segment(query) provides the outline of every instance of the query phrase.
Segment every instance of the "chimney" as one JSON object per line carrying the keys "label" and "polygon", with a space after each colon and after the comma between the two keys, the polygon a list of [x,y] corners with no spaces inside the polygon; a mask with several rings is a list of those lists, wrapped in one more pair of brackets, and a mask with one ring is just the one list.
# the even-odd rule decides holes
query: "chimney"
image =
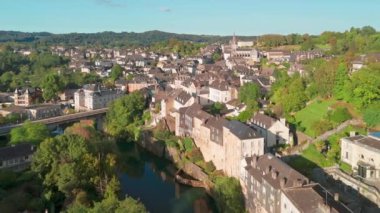
{"label": "chimney", "polygon": [[252,161],[252,167],[255,168],[257,167],[258,156],[253,156]]}
{"label": "chimney", "polygon": [[339,193],[334,193],[334,200],[337,202],[339,202]]}
{"label": "chimney", "polygon": [[273,170],[272,171],[272,177],[275,181],[277,177],[278,176],[278,172]]}
{"label": "chimney", "polygon": [[269,174],[272,168],[271,166],[268,166],[265,171],[266,176],[268,174]]}
{"label": "chimney", "polygon": [[294,180],[293,185],[295,187],[301,187],[303,185],[303,181],[300,179],[296,179],[298,180]]}
{"label": "chimney", "polygon": [[283,188],[284,188],[287,181],[287,180],[284,176],[280,181],[280,187]]}

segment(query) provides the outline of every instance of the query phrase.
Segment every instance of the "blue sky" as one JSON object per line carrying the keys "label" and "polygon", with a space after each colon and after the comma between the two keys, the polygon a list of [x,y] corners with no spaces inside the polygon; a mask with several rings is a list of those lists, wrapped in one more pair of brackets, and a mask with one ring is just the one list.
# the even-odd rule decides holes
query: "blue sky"
{"label": "blue sky", "polygon": [[184,33],[230,35],[234,32],[239,35],[258,35],[270,33],[277,33],[286,34],[295,32],[302,33],[318,34],[324,31],[343,31],[348,29],[352,26],[358,27],[370,25],[380,31],[380,1],[375,0],[248,0],[0,0],[0,30],[13,30],[29,32],[38,32],[43,31],[57,33],[114,31],[119,32],[140,32],[152,30],[160,30],[169,32]]}

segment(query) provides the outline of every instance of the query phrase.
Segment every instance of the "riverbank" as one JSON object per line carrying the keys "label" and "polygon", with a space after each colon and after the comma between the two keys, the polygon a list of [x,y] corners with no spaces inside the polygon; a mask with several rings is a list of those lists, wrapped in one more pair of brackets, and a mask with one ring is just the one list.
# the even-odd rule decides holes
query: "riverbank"
{"label": "riverbank", "polygon": [[218,212],[213,198],[202,188],[196,188],[178,183],[175,179],[175,175],[178,170],[171,161],[159,156],[155,155],[136,143],[132,142],[127,143],[121,140],[118,144],[121,156],[121,169],[119,173],[119,178],[121,185],[122,193],[141,201],[151,213],[160,212],[182,212],[186,213],[203,212]]}
{"label": "riverbank", "polygon": [[[211,190],[212,186],[212,182],[209,178],[208,174],[205,173],[201,167],[187,160],[183,153],[177,149],[173,147],[169,147],[165,145],[165,143],[158,141],[153,137],[153,133],[149,130],[144,130],[142,134],[141,140],[137,144],[139,145],[153,154],[159,157],[164,158],[170,161],[177,167],[178,171],[174,174],[173,174],[180,183],[192,186],[193,187],[202,187],[212,196]],[[183,171],[187,175],[191,177],[191,179],[183,176],[181,174],[179,171]]]}

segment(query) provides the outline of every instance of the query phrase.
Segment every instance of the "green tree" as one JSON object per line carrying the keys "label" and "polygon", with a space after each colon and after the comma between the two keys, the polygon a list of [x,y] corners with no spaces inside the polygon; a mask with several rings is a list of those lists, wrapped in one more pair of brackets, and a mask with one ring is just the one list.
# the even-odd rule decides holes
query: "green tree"
{"label": "green tree", "polygon": [[380,124],[380,103],[378,102],[379,103],[372,104],[365,108],[363,114],[363,118],[367,125],[371,127],[372,127],[376,126]]}
{"label": "green tree", "polygon": [[222,56],[220,52],[214,52],[212,55],[212,59],[214,62],[219,61],[222,59]]}
{"label": "green tree", "polygon": [[244,103],[246,103],[250,101],[251,100],[257,100],[260,96],[260,88],[257,84],[253,83],[245,83],[244,85],[240,87],[239,92],[239,100]]}
{"label": "green tree", "polygon": [[118,64],[117,64],[113,66],[110,73],[110,78],[114,81],[121,77],[123,75],[123,71],[122,67]]}
{"label": "green tree", "polygon": [[213,191],[215,195],[217,205],[220,212],[236,213],[240,213],[245,212],[244,202],[244,198],[239,181],[237,179],[230,177],[217,177],[215,181],[215,185]]}
{"label": "green tree", "polygon": [[58,97],[58,93],[62,88],[62,83],[59,76],[56,74],[49,74],[47,75],[46,75],[42,83],[43,95],[44,100],[46,101],[50,101]]}
{"label": "green tree", "polygon": [[38,144],[50,136],[50,134],[49,130],[46,125],[39,123],[32,123],[28,121],[21,126],[22,127],[13,128],[10,133],[11,138],[10,141],[11,144],[25,143],[29,143]]}
{"label": "green tree", "polygon": [[281,106],[285,113],[289,113],[297,111],[303,108],[308,100],[306,95],[305,92],[305,85],[301,77],[299,76],[294,76],[290,81],[287,86],[284,87],[277,90],[274,94],[272,98],[276,104],[277,105]]}
{"label": "green tree", "polygon": [[139,130],[139,127],[143,124],[143,120],[142,116],[146,107],[144,98],[140,92],[134,92],[116,100],[111,104],[107,113],[106,124],[106,128],[108,133],[114,136],[127,136],[125,135],[133,136],[134,139],[137,139]]}
{"label": "green tree", "polygon": [[340,63],[336,72],[334,88],[333,89],[334,97],[339,100],[341,100],[345,97],[345,93],[347,92],[345,89],[345,84],[349,82],[349,79],[348,72],[345,65],[342,63]]}

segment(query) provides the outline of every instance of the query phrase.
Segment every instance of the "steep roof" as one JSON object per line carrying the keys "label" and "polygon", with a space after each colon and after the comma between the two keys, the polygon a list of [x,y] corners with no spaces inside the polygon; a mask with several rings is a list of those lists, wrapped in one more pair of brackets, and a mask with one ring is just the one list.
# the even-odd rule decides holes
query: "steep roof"
{"label": "steep roof", "polygon": [[184,91],[183,91],[181,92],[180,92],[176,98],[175,99],[175,100],[183,105],[187,103],[191,98],[192,96],[188,93]]}
{"label": "steep roof", "polygon": [[[302,212],[319,213],[324,206],[332,210],[328,212],[334,213],[337,212],[341,213],[348,212],[353,212],[344,205],[338,201],[335,201],[333,196],[324,188],[319,184],[311,184],[309,185],[285,189],[284,192],[286,195],[298,209]],[[326,205],[327,202],[327,207]]]}
{"label": "steep roof", "polygon": [[270,128],[276,121],[277,120],[273,118],[264,114],[261,113],[257,113],[251,118],[251,122],[256,125],[265,128]]}
{"label": "steep roof", "polygon": [[226,128],[230,130],[230,132],[234,134],[237,137],[242,140],[255,138],[259,138],[261,137],[255,130],[244,124],[238,121],[232,120],[233,121],[229,121],[225,126]]}
{"label": "steep roof", "polygon": [[253,157],[251,162],[253,166],[248,168],[248,172],[257,179],[265,179],[273,188],[277,189],[293,187],[308,183],[309,182],[308,178],[307,178],[278,158],[271,154],[267,153],[259,157]]}
{"label": "steep roof", "polygon": [[380,150],[380,139],[376,137],[372,136],[368,136],[358,135],[356,136],[345,138],[355,143],[362,144],[362,145],[370,147],[375,149]]}

